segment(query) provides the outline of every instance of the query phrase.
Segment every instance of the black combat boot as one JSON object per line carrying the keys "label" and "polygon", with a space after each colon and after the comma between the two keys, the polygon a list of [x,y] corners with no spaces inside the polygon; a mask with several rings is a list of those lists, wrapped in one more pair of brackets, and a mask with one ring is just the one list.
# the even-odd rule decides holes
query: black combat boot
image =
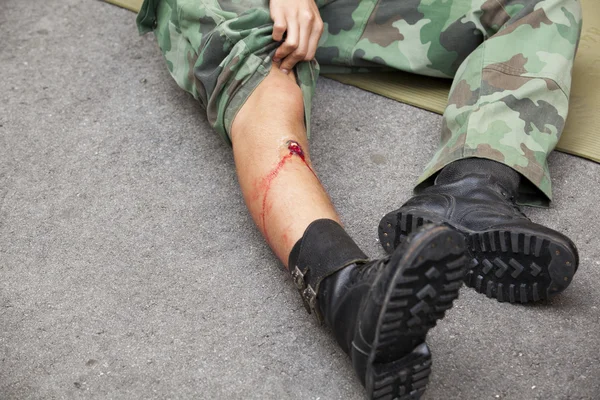
{"label": "black combat boot", "polygon": [[289,269],[308,311],[330,327],[339,345],[350,357],[355,370],[366,389],[368,399],[418,399],[425,390],[431,366],[431,356],[425,341],[426,334],[452,305],[457,296],[467,269],[463,235],[448,227],[428,225],[415,232],[392,254],[380,260],[369,260],[338,223],[324,218],[312,223],[290,253]]}
{"label": "black combat boot", "polygon": [[491,160],[472,158],[453,162],[442,169],[433,186],[427,188],[404,204],[401,208],[384,216],[379,225],[380,242],[386,251],[391,252],[413,231],[423,223],[447,223],[462,232],[466,238],[469,270],[465,278],[467,286],[474,287],[477,291],[497,300],[523,303],[544,299],[562,291],[570,284],[578,265],[578,254],[575,245],[568,237],[548,228],[530,221],[514,203],[521,177],[516,171],[505,165]]}

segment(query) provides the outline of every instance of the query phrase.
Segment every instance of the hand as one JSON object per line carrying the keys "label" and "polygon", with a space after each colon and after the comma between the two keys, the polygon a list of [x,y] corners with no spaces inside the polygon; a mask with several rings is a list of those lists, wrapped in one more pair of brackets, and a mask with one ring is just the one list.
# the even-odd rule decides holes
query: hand
{"label": "hand", "polygon": [[315,0],[270,0],[270,11],[271,17],[274,22],[273,32],[272,36],[275,41],[282,41],[284,33],[287,32],[286,38],[276,52],[273,61],[277,63],[281,62],[280,69],[287,74],[298,62],[312,60],[315,56],[319,40],[323,31],[323,23],[316,5]]}

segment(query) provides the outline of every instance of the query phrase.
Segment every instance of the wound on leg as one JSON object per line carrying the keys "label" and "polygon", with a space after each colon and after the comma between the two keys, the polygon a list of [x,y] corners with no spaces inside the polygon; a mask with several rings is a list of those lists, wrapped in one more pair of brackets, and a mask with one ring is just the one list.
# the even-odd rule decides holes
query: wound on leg
{"label": "wound on leg", "polygon": [[287,142],[288,146],[288,149],[292,155],[298,155],[304,162],[305,160],[305,156],[302,148],[298,142],[294,141],[289,141]]}
{"label": "wound on leg", "polygon": [[266,227],[266,216],[268,208],[267,200],[267,196],[270,190],[272,181],[276,178],[283,167],[294,155],[298,156],[315,177],[318,181],[318,178],[313,170],[307,162],[305,154],[300,144],[295,141],[291,140],[286,142],[289,153],[282,157],[282,158],[277,165],[263,180],[261,185],[264,191],[261,216],[263,229],[266,240],[269,242],[269,238]]}

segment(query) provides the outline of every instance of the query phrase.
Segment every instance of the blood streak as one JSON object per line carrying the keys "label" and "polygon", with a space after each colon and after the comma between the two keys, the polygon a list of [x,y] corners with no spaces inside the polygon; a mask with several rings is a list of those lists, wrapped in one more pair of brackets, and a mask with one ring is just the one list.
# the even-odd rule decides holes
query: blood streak
{"label": "blood streak", "polygon": [[318,179],[315,173],[306,160],[305,154],[299,143],[295,141],[288,141],[287,144],[289,153],[283,156],[282,158],[275,167],[262,181],[261,185],[264,191],[261,217],[264,234],[267,241],[269,243],[269,238],[266,227],[266,215],[268,210],[267,197],[269,191],[272,183],[284,166],[294,155],[298,156],[315,177]]}

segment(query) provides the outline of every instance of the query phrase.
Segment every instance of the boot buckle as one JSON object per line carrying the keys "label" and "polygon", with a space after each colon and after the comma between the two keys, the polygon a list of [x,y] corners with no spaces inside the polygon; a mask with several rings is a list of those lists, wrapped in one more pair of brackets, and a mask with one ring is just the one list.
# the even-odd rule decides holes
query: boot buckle
{"label": "boot buckle", "polygon": [[305,282],[305,275],[296,265],[291,274],[292,278],[297,288],[302,299],[304,305],[306,309],[309,314],[313,314],[316,318],[319,324],[322,324],[323,318],[317,306],[317,299],[316,301],[317,294],[313,287]]}

